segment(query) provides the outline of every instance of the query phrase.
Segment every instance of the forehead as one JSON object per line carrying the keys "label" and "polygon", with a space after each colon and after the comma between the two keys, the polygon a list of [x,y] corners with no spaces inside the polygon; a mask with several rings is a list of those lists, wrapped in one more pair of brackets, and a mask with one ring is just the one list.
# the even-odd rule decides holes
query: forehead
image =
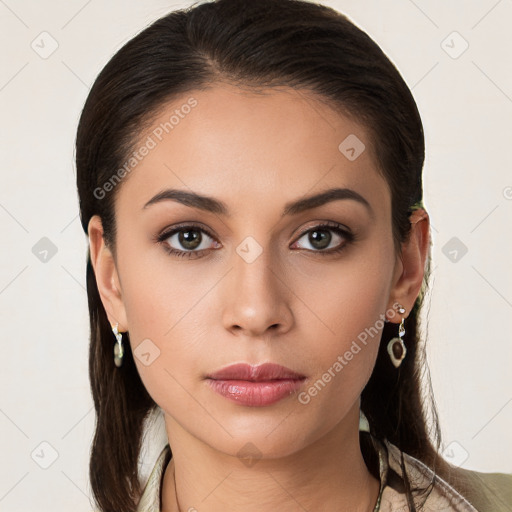
{"label": "forehead", "polygon": [[355,190],[381,210],[389,208],[389,188],[377,169],[372,145],[365,127],[334,110],[310,92],[289,88],[246,90],[231,85],[219,85],[206,90],[192,91],[162,106],[149,127],[134,144],[130,165],[125,165],[126,172],[118,199],[121,208],[124,203],[139,211],[151,197],[166,188],[177,188],[216,197],[227,203],[234,214],[256,209],[279,202],[279,206],[292,199],[331,187],[347,187]]}

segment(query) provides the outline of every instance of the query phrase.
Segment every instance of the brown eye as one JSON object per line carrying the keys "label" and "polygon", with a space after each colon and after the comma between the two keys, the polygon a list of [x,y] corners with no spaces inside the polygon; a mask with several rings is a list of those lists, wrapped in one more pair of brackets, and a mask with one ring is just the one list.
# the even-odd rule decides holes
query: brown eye
{"label": "brown eye", "polygon": [[310,231],[308,235],[308,241],[314,248],[319,249],[324,249],[328,247],[332,239],[332,235],[330,230],[323,230],[315,229],[314,231]]}
{"label": "brown eye", "polygon": [[199,257],[200,254],[210,249],[219,247],[220,245],[204,228],[192,225],[184,225],[169,230],[157,237],[157,242],[164,245],[165,250],[171,254],[180,257]]}
{"label": "brown eye", "polygon": [[306,239],[310,247],[298,247],[300,248],[323,254],[331,254],[343,250],[346,245],[355,239],[355,235],[343,228],[338,224],[328,224],[330,223],[316,226],[304,232],[300,238],[294,243],[297,244],[302,239]]}
{"label": "brown eye", "polygon": [[191,229],[186,231],[179,231],[177,240],[180,245],[184,248],[188,250],[193,250],[200,246],[202,239],[201,231],[196,229],[195,230]]}

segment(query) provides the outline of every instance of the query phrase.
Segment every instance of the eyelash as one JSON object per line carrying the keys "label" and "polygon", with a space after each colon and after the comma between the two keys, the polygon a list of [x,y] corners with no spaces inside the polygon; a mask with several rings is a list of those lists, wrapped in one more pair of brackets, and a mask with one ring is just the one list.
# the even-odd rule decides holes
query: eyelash
{"label": "eyelash", "polygon": [[[164,242],[174,234],[191,230],[196,230],[204,233],[216,241],[215,237],[205,228],[194,224],[187,224],[178,226],[155,236],[155,242],[163,246],[164,250],[170,255],[183,258],[198,258],[202,256],[191,256],[201,254],[209,249],[205,249],[200,251],[183,251],[174,249]],[[324,250],[316,250],[304,249],[307,251],[320,254],[326,256],[337,254],[344,250],[346,246],[356,241],[356,235],[341,226],[340,224],[329,221],[312,227],[301,233],[297,240],[299,240],[306,234],[319,230],[333,231],[344,238],[346,242],[336,249]]]}

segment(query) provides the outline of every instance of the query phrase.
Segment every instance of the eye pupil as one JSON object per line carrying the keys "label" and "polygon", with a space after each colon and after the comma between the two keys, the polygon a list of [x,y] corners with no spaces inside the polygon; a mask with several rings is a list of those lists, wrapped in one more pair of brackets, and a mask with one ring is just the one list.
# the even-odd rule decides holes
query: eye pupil
{"label": "eye pupil", "polygon": [[326,230],[316,230],[309,233],[309,239],[312,245],[316,248],[322,249],[329,246],[332,237],[330,231]]}
{"label": "eye pupil", "polygon": [[179,237],[178,235],[179,242],[184,248],[189,249],[194,249],[198,247],[202,241],[202,237],[200,231],[196,230],[188,230],[179,232]]}

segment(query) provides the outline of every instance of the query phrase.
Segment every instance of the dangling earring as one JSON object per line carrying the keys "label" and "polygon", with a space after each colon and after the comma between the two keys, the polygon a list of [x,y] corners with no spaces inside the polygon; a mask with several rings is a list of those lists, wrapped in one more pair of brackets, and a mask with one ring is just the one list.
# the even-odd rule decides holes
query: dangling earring
{"label": "dangling earring", "polygon": [[[390,357],[391,361],[396,368],[398,368],[405,357],[407,352],[405,345],[402,339],[405,334],[404,321],[403,316],[399,328],[398,337],[395,337],[390,340],[387,346],[387,350]],[[401,314],[405,313],[405,309],[400,304],[398,311]]]}
{"label": "dangling earring", "polygon": [[121,367],[123,361],[123,357],[124,353],[122,341],[122,333],[118,331],[118,323],[112,327],[113,332],[117,340],[117,342],[114,347],[114,362],[117,367]]}

